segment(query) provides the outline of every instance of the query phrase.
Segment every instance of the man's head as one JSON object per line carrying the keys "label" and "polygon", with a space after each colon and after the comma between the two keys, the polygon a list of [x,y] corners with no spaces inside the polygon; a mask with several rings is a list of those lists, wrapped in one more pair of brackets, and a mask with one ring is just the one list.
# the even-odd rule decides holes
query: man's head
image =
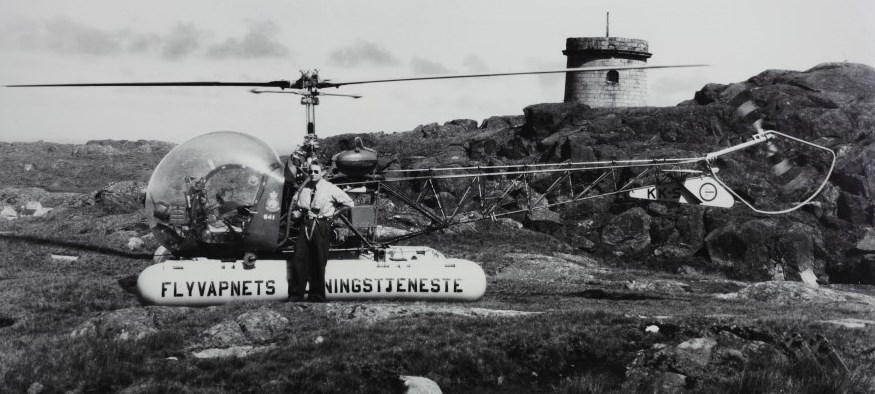
{"label": "man's head", "polygon": [[322,179],[323,175],[323,171],[322,167],[319,163],[313,162],[315,163],[311,163],[309,171],[310,179],[313,183],[317,182]]}

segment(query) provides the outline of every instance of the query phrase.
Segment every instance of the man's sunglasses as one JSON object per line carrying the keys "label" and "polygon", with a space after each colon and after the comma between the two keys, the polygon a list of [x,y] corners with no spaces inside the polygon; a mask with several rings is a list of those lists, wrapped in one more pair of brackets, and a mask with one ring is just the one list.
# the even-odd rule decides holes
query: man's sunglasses
{"label": "man's sunglasses", "polygon": [[320,170],[316,169],[312,169],[308,172],[311,174],[316,174],[320,173]]}

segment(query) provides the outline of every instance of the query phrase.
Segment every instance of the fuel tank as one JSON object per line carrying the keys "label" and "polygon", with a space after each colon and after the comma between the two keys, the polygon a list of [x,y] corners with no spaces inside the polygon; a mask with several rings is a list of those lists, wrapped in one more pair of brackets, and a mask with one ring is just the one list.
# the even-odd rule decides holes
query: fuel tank
{"label": "fuel tank", "polygon": [[344,150],[334,155],[332,159],[337,170],[349,176],[358,177],[366,175],[373,172],[378,163],[377,152],[372,149],[364,147],[360,138],[356,137],[354,149]]}
{"label": "fuel tank", "polygon": [[[328,300],[389,299],[418,300],[475,301],[484,296],[487,278],[479,265],[467,260],[447,258],[430,248],[416,247],[396,247],[387,252],[385,262],[371,259],[345,260],[329,260],[326,269],[326,295]],[[241,261],[229,262],[199,258],[188,260],[171,260],[148,267],[138,276],[137,289],[143,303],[151,305],[186,306],[220,305],[231,301],[280,301],[288,299],[288,289],[286,260],[258,260],[252,269],[245,269]]]}

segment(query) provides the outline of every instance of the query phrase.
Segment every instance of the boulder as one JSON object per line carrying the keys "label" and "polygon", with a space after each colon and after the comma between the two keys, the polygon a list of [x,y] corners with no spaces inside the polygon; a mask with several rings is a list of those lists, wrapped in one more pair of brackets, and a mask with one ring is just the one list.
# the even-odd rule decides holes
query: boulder
{"label": "boulder", "polygon": [[602,243],[608,245],[615,251],[626,253],[633,253],[641,251],[650,246],[651,242],[650,231],[651,221],[651,217],[645,212],[643,208],[635,207],[624,212],[614,217],[602,230],[601,237]]}
{"label": "boulder", "polygon": [[806,285],[810,287],[819,287],[818,280],[817,276],[816,276],[811,268],[808,268],[798,273],[801,282]]}
{"label": "boulder", "polygon": [[523,224],[518,221],[515,220],[510,218],[497,218],[496,217],[495,222],[501,226],[513,229],[521,229],[523,228]]}
{"label": "boulder", "polygon": [[823,242],[823,237],[819,230],[808,225],[783,219],[768,218],[751,220],[744,222],[740,220],[732,221],[713,231],[705,237],[705,245],[712,264],[739,277],[756,280],[766,280],[775,278],[775,265],[781,265],[782,276],[790,280],[802,281],[801,273],[809,269],[816,275],[824,275],[824,263],[815,257],[815,244]]}
{"label": "boulder", "polygon": [[517,136],[498,148],[497,155],[512,160],[518,160],[526,158],[531,154],[530,150],[527,144],[523,140],[523,139]]}
{"label": "boulder", "polygon": [[842,62],[819,64],[802,73],[789,73],[775,78],[779,81],[801,85],[820,91],[832,92],[856,99],[875,96],[875,68],[862,64]]}
{"label": "boulder", "polygon": [[436,123],[432,123],[430,124],[417,126],[412,132],[420,134],[424,138],[434,138],[438,136],[440,132],[440,126]]}
{"label": "boulder", "polygon": [[653,387],[658,387],[659,393],[676,393],[684,392],[687,385],[686,376],[684,375],[672,372],[664,372],[659,377]]}
{"label": "boulder", "polygon": [[102,314],[94,318],[87,320],[71,332],[70,337],[79,337],[85,335],[94,335],[121,341],[140,340],[151,334],[158,333],[154,317],[146,310],[142,308],[126,308]]}
{"label": "boulder", "polygon": [[677,345],[678,366],[681,371],[703,367],[710,362],[713,349],[717,344],[716,339],[704,337],[705,338],[696,338],[688,340]]}
{"label": "boulder", "polygon": [[584,137],[568,137],[560,144],[558,161],[583,162],[591,162],[596,161],[596,156],[592,147],[586,145]]}
{"label": "boulder", "polygon": [[199,348],[225,348],[235,346],[239,346],[250,345],[251,343],[239,324],[235,321],[228,320],[212,326],[202,333],[201,337],[197,344],[192,347]]}
{"label": "boulder", "polygon": [[875,229],[871,228],[868,228],[864,236],[860,241],[856,243],[855,247],[858,251],[869,254],[871,253],[875,253]]}
{"label": "boulder", "polygon": [[669,208],[662,204],[654,202],[647,205],[646,211],[653,216],[666,216],[669,212]]}
{"label": "boulder", "polygon": [[470,119],[456,119],[445,123],[444,126],[452,125],[461,127],[462,131],[469,131],[477,129],[478,125],[477,121]]}
{"label": "boulder", "polygon": [[678,214],[674,217],[675,221],[675,228],[677,229],[679,236],[678,242],[682,243],[685,248],[690,250],[695,251],[703,246],[706,233],[704,222],[704,216],[705,208],[698,206],[685,206],[679,208]]}
{"label": "boulder", "polygon": [[260,308],[260,309],[242,314],[235,319],[242,330],[250,340],[255,343],[259,343],[272,340],[284,334],[289,328],[289,320],[277,312],[266,308]]}
{"label": "boulder", "polygon": [[[781,257],[785,279],[804,282],[810,285],[817,286],[816,277],[813,272],[817,264],[814,256],[812,234],[815,230],[801,225],[790,226],[788,230],[778,238],[777,246],[778,248],[777,252]],[[821,265],[817,270],[823,272]]]}
{"label": "boulder", "polygon": [[720,92],[726,89],[727,85],[715,83],[709,83],[701,89],[694,94],[694,99],[697,105],[706,105],[710,104],[719,100],[720,96]]}
{"label": "boulder", "polygon": [[25,216],[42,217],[52,211],[52,208],[43,207],[39,201],[27,201],[20,209],[18,213],[21,216]]}
{"label": "boulder", "polygon": [[411,376],[401,375],[400,378],[406,388],[405,394],[441,394],[442,392],[438,384],[432,380],[424,377]]}
{"label": "boulder", "polygon": [[582,115],[588,111],[591,107],[579,102],[566,102],[559,104],[542,104],[532,105],[524,108],[525,122],[522,130],[525,135],[534,137],[538,139],[542,139],[565,128],[573,127],[576,123],[580,123],[582,119]]}
{"label": "boulder", "polygon": [[108,184],[94,194],[94,202],[109,212],[118,213],[124,213],[137,211],[144,207],[147,184],[143,182],[135,181],[119,181]]}
{"label": "boulder", "polygon": [[472,139],[467,142],[467,147],[468,157],[473,160],[482,160],[491,158],[496,156],[500,145],[502,144],[502,140],[488,136],[482,136],[476,139]]}
{"label": "boulder", "polygon": [[131,251],[141,250],[145,243],[142,238],[138,237],[131,237],[128,239],[127,248]]}
{"label": "boulder", "polygon": [[650,292],[674,294],[682,294],[688,291],[689,285],[683,282],[671,280],[648,280],[633,280],[626,283],[626,288],[633,291],[642,292]]}
{"label": "boulder", "polygon": [[265,343],[275,340],[283,335],[289,328],[289,320],[277,312],[264,307],[256,310],[244,313],[238,316],[233,320],[227,320],[213,326],[202,333],[198,342],[190,348],[227,348],[237,346],[246,346]]}
{"label": "boulder", "polygon": [[525,226],[536,231],[552,235],[558,235],[564,233],[565,228],[561,217],[559,213],[546,209],[535,209],[526,214],[524,222]]}
{"label": "boulder", "polygon": [[453,144],[445,147],[435,155],[441,167],[446,167],[454,165],[466,165],[468,162],[468,154],[463,145]]}
{"label": "boulder", "polygon": [[484,120],[479,129],[507,129],[521,126],[527,121],[525,116],[517,115],[511,115],[507,116],[492,116]]}
{"label": "boulder", "polygon": [[680,235],[675,226],[675,221],[673,218],[665,217],[652,217],[650,230],[651,242],[656,245],[674,243],[678,241]]}
{"label": "boulder", "polygon": [[243,358],[252,355],[268,351],[274,348],[271,346],[253,346],[246,345],[242,346],[233,346],[225,348],[215,348],[205,349],[191,353],[194,358],[202,359],[225,358]]}
{"label": "boulder", "polygon": [[873,224],[872,218],[873,214],[872,205],[871,201],[866,197],[854,195],[846,192],[841,192],[837,201],[837,215],[839,218],[856,225],[869,225]]}
{"label": "boulder", "polygon": [[45,390],[45,386],[39,382],[34,382],[28,387],[27,394],[40,394],[44,392]]}
{"label": "boulder", "polygon": [[5,204],[0,211],[0,218],[2,218],[8,220],[12,220],[18,218],[18,214],[14,207],[6,205]]}

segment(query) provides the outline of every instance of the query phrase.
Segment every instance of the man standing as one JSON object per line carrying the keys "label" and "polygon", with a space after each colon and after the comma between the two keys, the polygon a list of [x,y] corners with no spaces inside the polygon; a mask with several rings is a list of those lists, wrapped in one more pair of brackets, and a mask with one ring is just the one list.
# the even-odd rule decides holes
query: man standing
{"label": "man standing", "polygon": [[331,224],[336,216],[354,205],[353,200],[339,188],[323,178],[323,170],[320,164],[312,162],[309,171],[310,180],[299,192],[293,203],[293,216],[299,220],[299,233],[295,246],[295,253],[289,271],[290,282],[289,301],[302,301],[306,285],[309,280],[310,288],[308,300],[314,302],[325,302],[325,270],[328,258],[330,238],[332,233]]}

